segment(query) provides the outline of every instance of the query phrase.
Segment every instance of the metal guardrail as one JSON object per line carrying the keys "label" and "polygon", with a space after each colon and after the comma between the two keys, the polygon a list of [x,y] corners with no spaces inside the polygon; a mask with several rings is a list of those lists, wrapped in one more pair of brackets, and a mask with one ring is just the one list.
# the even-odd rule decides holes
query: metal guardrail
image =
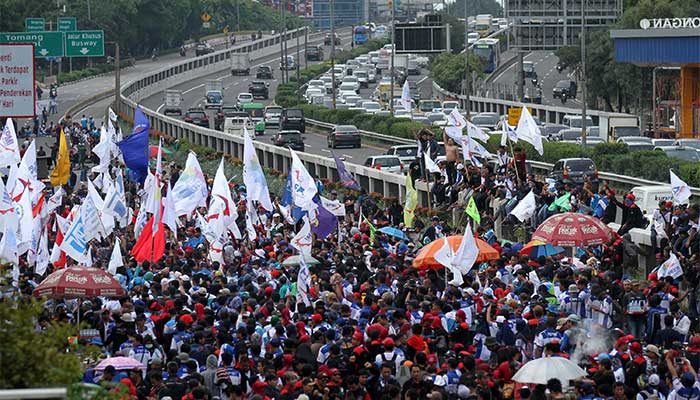
{"label": "metal guardrail", "polygon": [[66,388],[40,388],[38,389],[20,389],[0,390],[0,400],[37,399],[67,399],[68,393]]}
{"label": "metal guardrail", "polygon": [[[388,135],[381,134],[374,132],[370,131],[360,130],[362,136],[377,142],[393,145],[414,144],[416,143],[415,140],[404,138],[400,138]],[[325,129],[332,130],[337,125],[317,120],[306,118],[306,122],[311,124],[311,125]]]}

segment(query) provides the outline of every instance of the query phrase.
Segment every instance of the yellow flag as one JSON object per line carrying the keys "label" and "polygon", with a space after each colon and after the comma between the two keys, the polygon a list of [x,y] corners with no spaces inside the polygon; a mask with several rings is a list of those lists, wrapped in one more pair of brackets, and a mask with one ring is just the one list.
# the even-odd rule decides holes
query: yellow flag
{"label": "yellow flag", "polygon": [[66,185],[69,179],[70,173],[70,158],[67,144],[64,131],[62,129],[60,135],[58,156],[54,170],[50,173],[50,181],[53,186]]}
{"label": "yellow flag", "polygon": [[413,185],[412,179],[410,173],[406,177],[406,198],[404,206],[404,223],[406,227],[411,228],[413,227],[415,216],[415,209],[417,206],[418,198],[418,194]]}
{"label": "yellow flag", "polygon": [[480,224],[480,214],[478,209],[475,203],[473,196],[469,198],[469,200],[465,213],[471,217],[475,222],[476,224]]}

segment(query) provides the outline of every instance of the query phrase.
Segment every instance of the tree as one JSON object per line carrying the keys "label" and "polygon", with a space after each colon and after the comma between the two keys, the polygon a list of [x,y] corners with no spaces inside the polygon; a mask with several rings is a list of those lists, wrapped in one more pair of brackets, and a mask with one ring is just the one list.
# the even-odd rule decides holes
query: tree
{"label": "tree", "polygon": [[[461,54],[455,55],[447,52],[439,54],[431,63],[431,76],[436,83],[446,90],[456,93],[461,92],[461,86],[465,73],[465,55]],[[471,54],[469,61],[470,70],[476,72],[478,76],[483,74],[483,66],[480,59]]]}
{"label": "tree", "polygon": [[88,350],[81,346],[72,348],[68,351],[68,338],[75,335],[76,328],[68,324],[53,323],[47,330],[41,331],[37,330],[38,319],[42,311],[42,304],[36,300],[17,302],[10,300],[0,301],[0,338],[0,355],[2,355],[2,373],[0,373],[0,389],[66,386],[79,381],[83,371],[79,350]]}
{"label": "tree", "polygon": [[579,64],[581,60],[581,50],[579,46],[563,46],[558,49],[555,54],[558,58],[560,62],[566,66],[574,66]]}

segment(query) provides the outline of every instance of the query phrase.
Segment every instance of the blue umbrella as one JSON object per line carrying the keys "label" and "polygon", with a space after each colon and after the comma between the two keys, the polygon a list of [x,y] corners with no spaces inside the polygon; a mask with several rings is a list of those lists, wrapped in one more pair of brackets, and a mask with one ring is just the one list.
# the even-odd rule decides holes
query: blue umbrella
{"label": "blue umbrella", "polygon": [[557,246],[552,246],[551,244],[538,240],[532,240],[521,249],[520,254],[523,255],[528,255],[532,258],[536,258],[542,256],[549,256],[565,252],[564,248]]}
{"label": "blue umbrella", "polygon": [[408,240],[408,239],[404,232],[397,228],[392,227],[388,226],[386,226],[379,229],[378,230],[378,231],[388,235],[391,236],[404,240]]}

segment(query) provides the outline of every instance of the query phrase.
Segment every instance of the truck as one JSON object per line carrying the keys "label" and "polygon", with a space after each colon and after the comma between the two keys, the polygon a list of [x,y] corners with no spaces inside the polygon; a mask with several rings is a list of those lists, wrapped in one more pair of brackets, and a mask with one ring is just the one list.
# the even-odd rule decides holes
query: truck
{"label": "truck", "polygon": [[249,75],[251,66],[250,53],[231,53],[231,75]]}
{"label": "truck", "polygon": [[622,114],[599,115],[599,130],[600,134],[606,141],[613,142],[622,137],[637,136],[642,136],[640,126],[639,117],[634,115]]}
{"label": "truck", "polygon": [[[402,68],[405,70],[409,69],[408,68],[408,55],[406,54],[396,54],[394,57],[394,68]],[[391,62],[390,60],[390,65],[388,66],[391,66]]]}
{"label": "truck", "polygon": [[181,117],[182,113],[181,105],[183,101],[182,94],[181,90],[165,90],[164,104],[164,108],[163,115],[176,114]]}
{"label": "truck", "polygon": [[487,37],[491,33],[492,29],[492,15],[488,14],[484,14],[480,15],[477,15],[476,18],[475,30],[482,38]]}
{"label": "truck", "polygon": [[222,81],[218,80],[207,80],[205,84],[205,108],[210,108],[212,107],[217,108],[223,104],[223,85]]}

